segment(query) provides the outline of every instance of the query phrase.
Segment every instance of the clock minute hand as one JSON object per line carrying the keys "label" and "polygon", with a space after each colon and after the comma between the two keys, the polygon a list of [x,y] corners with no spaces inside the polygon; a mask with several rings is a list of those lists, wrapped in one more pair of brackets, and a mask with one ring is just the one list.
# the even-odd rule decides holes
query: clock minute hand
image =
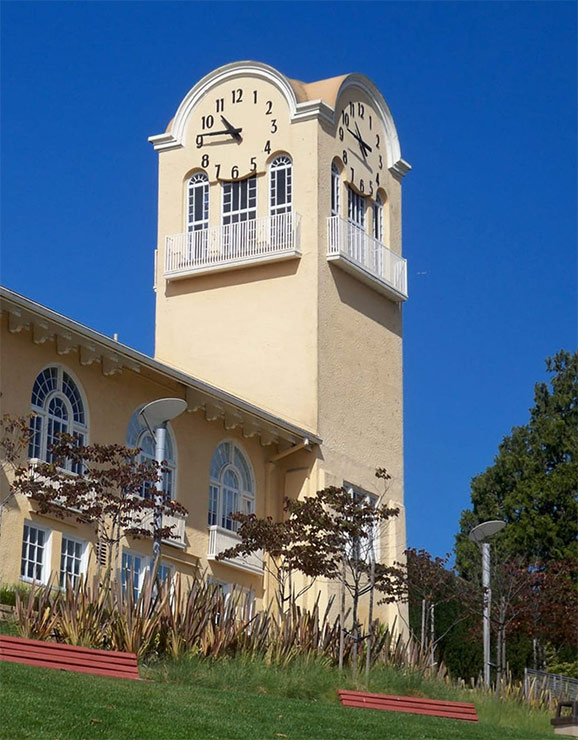
{"label": "clock minute hand", "polygon": [[354,137],[366,152],[371,152],[372,148],[362,139],[358,124],[355,121],[355,125],[357,133],[355,133],[349,129],[348,129]]}

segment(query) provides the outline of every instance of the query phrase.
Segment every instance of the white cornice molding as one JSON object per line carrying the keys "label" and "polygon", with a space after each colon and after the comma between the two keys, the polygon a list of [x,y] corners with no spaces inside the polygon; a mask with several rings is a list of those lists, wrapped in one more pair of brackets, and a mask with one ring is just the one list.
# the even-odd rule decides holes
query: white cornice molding
{"label": "white cornice molding", "polygon": [[394,177],[400,181],[413,167],[406,161],[402,159],[400,159],[390,167],[389,166],[389,170]]}
{"label": "white cornice molding", "polygon": [[318,436],[227,392],[195,378],[176,368],[167,365],[106,336],[0,285],[0,311],[8,313],[8,330],[16,334],[26,328],[32,331],[35,324],[47,326],[52,337],[56,337],[56,351],[63,354],[78,348],[80,364],[102,363],[105,374],[115,374],[124,367],[138,373],[145,369],[149,372],[181,384],[191,411],[203,408],[208,404],[211,409],[219,408],[233,415],[240,414],[244,423],[254,425],[259,429],[278,438],[280,442],[293,444],[308,438],[315,444],[321,444],[322,440]]}

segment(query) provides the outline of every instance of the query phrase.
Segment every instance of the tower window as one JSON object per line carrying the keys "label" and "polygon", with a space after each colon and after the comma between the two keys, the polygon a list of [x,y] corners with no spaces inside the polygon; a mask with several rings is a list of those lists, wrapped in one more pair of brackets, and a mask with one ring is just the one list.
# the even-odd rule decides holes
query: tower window
{"label": "tower window", "polygon": [[209,184],[207,175],[204,173],[196,173],[189,179],[188,194],[188,230],[189,232],[207,229],[209,225]]}
{"label": "tower window", "polygon": [[227,182],[223,184],[223,225],[227,225],[256,219],[257,199],[257,181],[255,175],[244,180],[232,182]]}
{"label": "tower window", "polygon": [[331,167],[331,216],[340,216],[340,172],[337,164],[334,162]]}
{"label": "tower window", "polygon": [[292,209],[292,162],[289,156],[283,155],[274,159],[270,167],[270,215],[273,216],[286,213],[290,213]]}
{"label": "tower window", "polygon": [[383,216],[384,203],[382,197],[378,195],[375,202],[373,205],[373,237],[382,243],[384,239]]}
{"label": "tower window", "polygon": [[348,218],[349,222],[365,230],[365,210],[366,206],[365,197],[352,190],[354,189],[348,188]]}

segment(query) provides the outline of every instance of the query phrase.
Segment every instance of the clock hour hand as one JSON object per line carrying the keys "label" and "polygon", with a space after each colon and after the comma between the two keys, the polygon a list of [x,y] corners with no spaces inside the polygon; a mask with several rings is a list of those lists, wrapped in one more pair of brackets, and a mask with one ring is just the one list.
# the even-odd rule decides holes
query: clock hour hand
{"label": "clock hour hand", "polygon": [[235,128],[222,114],[220,117],[223,124],[226,128],[228,133],[237,141],[240,141],[242,137],[240,135],[242,128]]}

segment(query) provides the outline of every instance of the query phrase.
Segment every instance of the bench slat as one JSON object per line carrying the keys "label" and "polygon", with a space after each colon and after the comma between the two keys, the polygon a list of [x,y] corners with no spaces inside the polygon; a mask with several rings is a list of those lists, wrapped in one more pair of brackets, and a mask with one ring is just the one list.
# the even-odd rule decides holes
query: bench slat
{"label": "bench slat", "polygon": [[33,639],[10,636],[0,635],[0,646],[4,643],[12,643],[20,645],[28,644],[32,646],[37,645],[56,647],[65,651],[70,651],[85,652],[94,655],[114,656],[131,658],[135,657],[134,653],[109,650],[97,649],[89,648],[50,641],[33,640]]}
{"label": "bench slat", "polygon": [[18,658],[10,656],[1,656],[0,661],[22,664],[61,670],[72,672],[77,672],[116,678],[140,680],[140,677],[131,673],[118,670],[87,667],[70,664],[62,664],[47,660],[36,659]]}
{"label": "bench slat", "polygon": [[91,660],[89,655],[82,653],[80,657],[71,655],[66,653],[62,654],[57,650],[44,650],[36,648],[30,648],[20,649],[12,647],[0,647],[0,656],[5,656],[16,657],[21,656],[26,658],[53,661],[59,663],[99,667],[104,669],[129,671],[137,669],[137,661],[107,661],[100,658]]}
{"label": "bench slat", "polygon": [[15,663],[19,663],[41,667],[126,679],[141,680],[138,671],[138,663],[135,654],[116,651],[93,650],[89,648],[80,647],[51,642],[1,636],[0,641],[0,660]]}
{"label": "bench slat", "polygon": [[468,708],[475,711],[475,706],[473,703],[446,701],[448,700],[439,700],[417,697],[408,697],[396,695],[389,695],[366,692],[362,692],[350,690],[338,690],[338,695],[346,697],[364,697],[372,699],[382,699],[390,701],[397,701],[402,703],[411,702],[419,702],[420,704],[464,708]]}
{"label": "bench slat", "polygon": [[474,722],[478,721],[476,710],[474,705],[470,703],[439,701],[414,697],[405,697],[393,695],[384,695],[361,692],[339,690],[338,694],[341,704],[348,707],[380,710],[434,716],[443,718]]}

